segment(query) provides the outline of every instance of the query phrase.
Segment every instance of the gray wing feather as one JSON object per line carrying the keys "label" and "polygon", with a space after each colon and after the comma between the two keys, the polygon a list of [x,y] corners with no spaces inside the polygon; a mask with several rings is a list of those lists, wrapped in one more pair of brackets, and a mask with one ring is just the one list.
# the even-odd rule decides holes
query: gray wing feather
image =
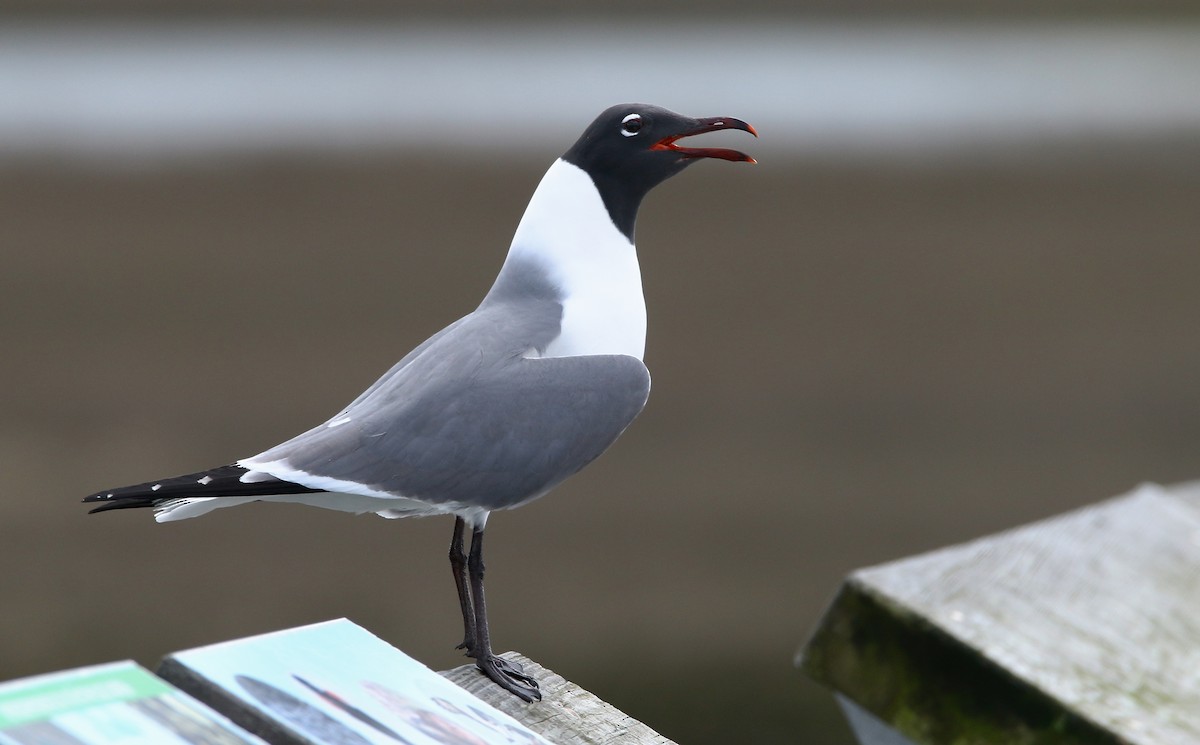
{"label": "gray wing feather", "polygon": [[336,419],[342,416],[372,394],[422,353],[430,346],[468,320],[469,316],[458,320],[436,333],[412,350],[340,412],[331,419]]}
{"label": "gray wing feather", "polygon": [[488,315],[474,314],[416,350],[341,413],[352,420],[337,427],[322,425],[256,457],[261,462],[285,458],[292,467],[314,475],[358,483],[376,490],[433,503],[455,503],[493,509],[515,506],[539,496],[595,459],[615,441],[642,409],[649,393],[650,375],[640,360],[622,355],[526,359],[518,348],[490,331]]}

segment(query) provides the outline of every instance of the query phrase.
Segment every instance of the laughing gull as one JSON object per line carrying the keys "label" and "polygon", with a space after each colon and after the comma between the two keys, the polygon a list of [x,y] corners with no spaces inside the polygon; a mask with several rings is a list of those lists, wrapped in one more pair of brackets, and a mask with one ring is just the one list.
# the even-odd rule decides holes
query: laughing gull
{"label": "laughing gull", "polygon": [[[541,496],[604,452],[644,408],[651,381],[643,360],[646,314],[633,236],[640,201],[655,186],[701,158],[755,163],[752,157],[731,149],[683,147],[679,139],[727,128],[757,134],[747,122],[727,117],[689,118],[653,105],[627,104],[607,108],[548,170],[531,198],[498,276],[478,308],[420,344],[345,408],[323,424],[252,457],[206,471],[98,492],[83,501],[102,503],[91,512],[151,506],[158,522],[191,518],[219,508],[254,502],[292,502],[354,513],[371,512],[389,518],[454,514],[450,559],[464,622],[463,648],[488,677],[526,702],[541,698],[536,680],[492,652],[485,604],[482,551],[484,527],[491,511],[516,507]],[[473,531],[469,557],[464,551],[464,528]]]}

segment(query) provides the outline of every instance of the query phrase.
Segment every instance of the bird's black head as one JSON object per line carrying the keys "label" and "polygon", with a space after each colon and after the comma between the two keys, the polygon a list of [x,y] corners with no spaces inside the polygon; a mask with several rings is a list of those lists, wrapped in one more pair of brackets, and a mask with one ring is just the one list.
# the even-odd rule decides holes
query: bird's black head
{"label": "bird's black head", "polygon": [[699,159],[708,158],[754,163],[754,158],[739,151],[721,148],[690,148],[677,145],[679,139],[722,129],[738,129],[758,136],[753,127],[744,121],[729,117],[689,118],[660,107],[644,104],[623,104],[609,108],[597,117],[561,159],[579,167],[591,176],[616,226],[632,241],[638,208],[644,196],[654,187]]}

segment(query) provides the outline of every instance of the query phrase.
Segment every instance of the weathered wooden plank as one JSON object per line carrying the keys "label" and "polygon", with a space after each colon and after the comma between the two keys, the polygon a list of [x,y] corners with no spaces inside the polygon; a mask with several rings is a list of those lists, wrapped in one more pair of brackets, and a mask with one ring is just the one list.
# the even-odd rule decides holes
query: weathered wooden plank
{"label": "weathered wooden plank", "polygon": [[1130,494],[1048,520],[944,550],[856,572],[848,578],[798,660],[804,670],[916,743],[1121,743],[1180,745],[1200,743],[1200,485],[1200,481],[1167,489],[1149,484]]}
{"label": "weathered wooden plank", "polygon": [[492,706],[509,715],[557,745],[675,745],[671,741],[587,691],[518,653],[508,651],[500,656],[523,667],[525,672],[538,680],[544,698],[540,702],[526,704],[488,679],[471,663],[440,674]]}

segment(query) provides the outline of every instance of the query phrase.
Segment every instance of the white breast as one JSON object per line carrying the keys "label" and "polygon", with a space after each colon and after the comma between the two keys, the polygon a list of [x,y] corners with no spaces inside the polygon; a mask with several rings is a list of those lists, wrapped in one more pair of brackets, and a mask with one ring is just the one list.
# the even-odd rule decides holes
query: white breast
{"label": "white breast", "polygon": [[624,354],[642,359],[645,350],[646,314],[639,267],[635,247],[615,226],[589,174],[562,159],[552,165],[537,188],[516,231],[508,256],[535,256],[541,259],[564,294],[561,335],[549,345],[542,356],[553,357],[605,354]]}

